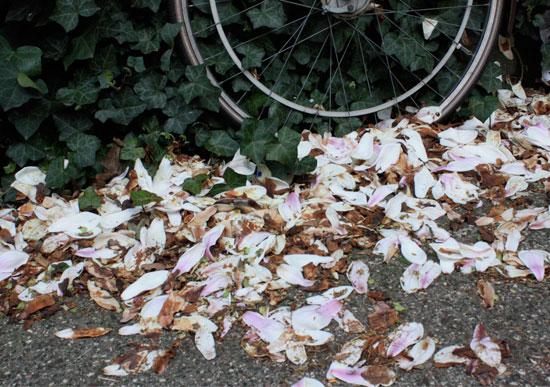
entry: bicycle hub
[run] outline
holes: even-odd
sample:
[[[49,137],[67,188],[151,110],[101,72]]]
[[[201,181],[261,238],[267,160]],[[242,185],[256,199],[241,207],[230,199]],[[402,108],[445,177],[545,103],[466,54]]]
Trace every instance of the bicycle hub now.
[[[324,12],[333,14],[337,17],[349,19],[355,18],[359,16],[364,12],[372,8],[371,0],[321,0],[323,7]]]

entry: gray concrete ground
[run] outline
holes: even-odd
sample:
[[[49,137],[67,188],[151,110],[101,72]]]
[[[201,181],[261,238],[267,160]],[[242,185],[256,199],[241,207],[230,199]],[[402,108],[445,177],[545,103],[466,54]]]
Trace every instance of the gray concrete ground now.
[[[82,385],[106,386],[125,385],[241,386],[288,385],[304,376],[312,376],[324,381],[327,368],[342,342],[352,337],[337,333],[337,340],[327,348],[309,352],[310,359],[306,365],[299,367],[288,363],[278,363],[248,357],[240,347],[241,330],[237,328],[217,345],[218,357],[213,361],[206,361],[195,348],[191,337],[185,338],[165,373],[160,375],[150,372],[123,378],[109,378],[102,376],[101,370],[113,358],[130,350],[132,342],[149,343],[151,339],[139,336],[123,337],[116,334],[119,324],[116,315],[100,309],[84,298],[76,298],[77,308],[71,311],[62,311],[47,319],[36,323],[26,332],[19,324],[0,317],[0,386],[37,386]],[[467,275],[458,273],[442,276],[423,293],[408,296],[400,289],[399,278],[406,265],[398,259],[384,265],[380,260],[366,253],[373,280],[371,290],[380,290],[406,309],[401,314],[403,320],[423,322],[427,334],[438,339],[438,348],[453,344],[468,345],[476,323],[483,323],[492,337],[507,340],[511,350],[511,357],[504,362],[509,369],[493,383],[498,386],[550,386],[550,287],[548,281],[537,283],[533,278],[508,280],[493,272]],[[475,386],[479,383],[461,367],[438,369],[430,361],[420,369],[409,372],[398,371],[397,386]],[[113,327],[113,332],[104,337],[71,341],[59,339],[53,335],[58,329],[83,327]],[[494,309],[485,309],[476,293],[476,281],[481,276],[492,282],[498,297]],[[360,320],[366,322],[368,314],[373,311],[373,301],[356,294],[351,301],[351,309]],[[531,232],[521,248],[538,248],[550,250],[549,231]],[[466,241],[478,238],[475,230],[466,228],[458,231],[457,238]],[[167,347],[176,335],[166,331],[159,340],[162,347]],[[331,331],[340,332],[333,324]]]

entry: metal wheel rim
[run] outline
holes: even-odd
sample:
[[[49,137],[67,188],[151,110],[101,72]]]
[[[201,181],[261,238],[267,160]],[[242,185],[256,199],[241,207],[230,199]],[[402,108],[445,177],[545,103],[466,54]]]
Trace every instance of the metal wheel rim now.
[[[440,120],[447,116],[457,107],[477,81],[491,53],[491,48],[496,38],[504,4],[504,0],[494,0],[489,3],[486,20],[481,39],[462,77],[439,106],[441,110]],[[269,97],[295,111],[305,112],[312,115],[331,118],[344,118],[360,116],[376,113],[384,108],[396,106],[396,99],[392,99],[378,106],[359,110],[353,115],[349,112],[327,111],[301,106],[278,95],[279,98],[273,98],[275,93],[263,84],[263,89],[256,84],[254,76],[246,70],[242,70],[242,65],[238,57],[230,46],[220,21],[215,0],[209,0],[215,24],[218,34],[226,37],[221,41],[226,50],[243,75],[260,90]],[[187,7],[189,2],[185,0],[171,0],[172,6],[172,19],[183,24],[180,36],[185,54],[190,63],[195,65],[204,63],[203,59],[192,31]],[[245,119],[250,117],[223,89],[211,72],[207,68],[208,75],[212,83],[223,91],[220,97],[221,108],[237,123],[241,123]],[[431,73],[407,92],[398,97],[398,103],[408,98],[423,87],[436,75],[446,63],[460,44],[456,44],[459,38],[455,38],[449,48],[444,57]],[[462,21],[457,37],[461,37],[465,30],[469,18],[465,16]],[[464,7],[469,11],[472,0],[467,0],[469,5]],[[284,99],[287,103],[280,101]]]

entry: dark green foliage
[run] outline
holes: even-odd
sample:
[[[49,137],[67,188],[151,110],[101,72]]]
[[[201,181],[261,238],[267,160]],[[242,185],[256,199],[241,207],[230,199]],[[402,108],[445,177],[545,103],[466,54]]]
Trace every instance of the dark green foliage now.
[[[73,189],[88,185],[103,168],[102,162],[114,141],[121,146],[119,155],[121,166],[131,165],[137,157],[154,166],[162,158],[169,145],[177,142],[181,151],[229,158],[239,149],[254,162],[267,164],[276,175],[303,174],[315,168],[315,160],[308,157],[297,163],[295,150],[301,136],[292,128],[308,128],[312,119],[297,113],[289,116],[276,103],[266,109],[268,120],[246,121],[240,129],[232,127],[227,119],[217,114],[219,90],[209,83],[204,66],[186,67],[173,44],[181,26],[168,22],[167,0],[4,0],[0,6],[0,123],[1,127],[0,158],[5,176],[1,179],[0,200],[14,199],[13,191],[8,189],[13,171],[26,165],[39,165],[47,174],[46,186],[52,190]],[[484,116],[494,108],[496,91],[503,84],[498,78],[500,68],[490,65],[462,112]],[[245,20],[249,28],[277,28],[288,21],[280,1],[270,0],[235,19],[236,24]],[[519,37],[536,48],[539,27],[543,24],[541,13],[543,0],[523,1],[517,20]],[[407,67],[413,70],[431,67],[433,59],[422,50],[407,53],[400,41],[410,37],[388,34],[381,43],[384,50],[400,58]],[[245,68],[258,67],[266,55],[267,49],[254,43],[238,47]],[[211,195],[244,183],[245,178],[228,169],[225,174],[226,184],[212,188]],[[305,65],[314,60],[316,53],[304,45],[292,54],[297,65]],[[97,203],[93,190],[85,190],[79,201],[82,209],[94,209]],[[140,190],[132,198],[135,204],[143,205],[159,199],[153,194]],[[339,136],[359,126],[359,121],[336,122],[334,129]],[[184,188],[195,195],[202,187],[204,177],[198,176],[184,183]],[[384,95],[365,95],[365,91],[352,85],[350,91],[356,100],[379,99]],[[259,109],[265,106],[265,96],[254,94],[246,101],[247,107]],[[222,75],[232,65],[221,58],[212,66]],[[548,67],[548,48],[542,55],[533,55],[537,64],[542,62]],[[237,80],[230,86],[235,90],[247,90],[250,86]],[[283,87],[299,84],[299,77],[288,76]],[[443,92],[449,80],[437,79],[438,88]],[[362,68],[352,69],[353,76],[362,77]],[[198,24],[209,25],[206,18]],[[320,100],[322,96],[311,96]]]

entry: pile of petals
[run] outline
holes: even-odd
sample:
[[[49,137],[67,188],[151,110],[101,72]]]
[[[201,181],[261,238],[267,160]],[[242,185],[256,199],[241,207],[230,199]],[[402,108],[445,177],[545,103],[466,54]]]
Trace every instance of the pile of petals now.
[[[6,314],[28,321],[50,315],[73,293],[87,293],[98,306],[120,314],[120,335],[148,335],[170,330],[189,333],[205,359],[215,359],[217,342],[236,325],[245,329],[241,344],[247,354],[300,365],[308,361],[308,347],[321,347],[334,340],[334,329],[358,336],[373,331],[377,316],[397,313],[382,302],[376,305],[372,321],[359,321],[347,307],[350,298],[369,293],[369,260],[352,258],[353,250],[370,249],[387,262],[400,255],[409,263],[400,280],[404,293],[424,291],[443,274],[494,271],[510,278],[531,276],[543,282],[550,255],[547,251],[522,249],[525,232],[550,228],[550,208],[528,206],[527,189],[531,186],[543,191],[550,187],[550,96],[534,95],[523,98],[503,89],[498,95],[505,109],[496,111],[485,123],[473,118],[460,125],[432,125],[437,108],[422,108],[415,116],[386,120],[341,137],[303,132],[297,157],[315,156],[317,168],[294,185],[273,176],[265,165],[256,166],[238,152],[229,163],[209,163],[197,157],[169,154],[151,174],[140,161],[95,191],[100,203],[95,209],[80,210],[78,198],[47,194],[45,173],[37,167],[26,167],[16,173],[12,187],[18,191],[19,207],[0,209],[0,256],[1,306]],[[435,339],[425,336],[422,324],[404,323],[387,335],[361,336],[347,343],[329,368],[327,378],[362,385],[390,385],[396,378],[396,367],[408,371],[430,359],[436,348]],[[108,375],[125,375],[150,369],[163,371],[175,352],[176,343],[169,350],[142,346],[104,369]],[[478,326],[467,364],[477,360],[502,372],[495,345]],[[471,244],[459,241],[442,225],[443,221],[467,222],[478,228],[483,239]],[[67,327],[57,335],[63,338],[95,337],[109,332],[103,328]],[[246,184],[214,195],[210,190],[224,184],[228,168],[235,174],[247,176]],[[286,302],[289,291],[307,292],[304,306]],[[189,179],[200,186],[190,192],[183,189]],[[453,350],[447,350],[446,356],[466,361]],[[314,381],[305,379],[302,385],[316,385]]]

